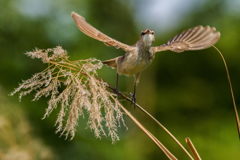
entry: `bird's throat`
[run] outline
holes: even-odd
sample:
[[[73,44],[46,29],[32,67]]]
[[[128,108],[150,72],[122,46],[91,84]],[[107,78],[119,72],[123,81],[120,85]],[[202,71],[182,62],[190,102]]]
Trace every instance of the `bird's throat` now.
[[[143,40],[144,46],[149,47],[151,47],[155,38],[154,39],[154,35],[150,34],[147,34],[143,36]]]

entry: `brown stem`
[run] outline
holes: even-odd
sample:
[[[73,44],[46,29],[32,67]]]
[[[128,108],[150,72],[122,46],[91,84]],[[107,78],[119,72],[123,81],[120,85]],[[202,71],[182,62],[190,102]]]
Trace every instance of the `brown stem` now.
[[[194,160],[192,156],[190,154],[184,147],[171,133],[157,120],[149,113],[139,105],[136,103],[136,106],[142,111],[155,121],[164,131],[168,133],[171,138],[179,145],[188,156],[191,160]],[[133,101],[128,97],[123,94],[124,93],[119,92],[119,96],[120,95],[130,102]],[[108,88],[113,89],[111,90],[115,91],[115,88],[109,85]]]
[[[231,94],[232,101],[235,113],[235,115],[237,126],[239,138],[240,141],[240,125],[238,113],[235,101],[232,87],[229,73],[227,65],[225,60],[221,52],[213,45],[213,46],[219,53],[220,54],[225,66],[226,71],[228,79],[229,86]]]
[[[139,128],[143,130],[152,140],[166,155],[169,159],[173,160],[177,160],[177,159],[163,144],[154,136],[138,121],[137,120],[134,116],[132,116],[130,112],[125,108],[122,106],[121,105],[122,110],[137,124]]]
[[[201,160],[201,158],[198,153],[190,139],[191,138],[186,137],[188,138],[185,138],[186,142],[189,147],[189,148],[193,155],[196,160]]]

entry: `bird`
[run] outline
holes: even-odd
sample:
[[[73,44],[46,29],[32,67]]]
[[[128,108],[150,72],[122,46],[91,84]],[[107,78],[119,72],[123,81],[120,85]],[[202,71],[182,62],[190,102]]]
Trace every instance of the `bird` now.
[[[134,76],[134,93],[130,93],[131,99],[131,104],[133,103],[135,109],[136,99],[136,87],[139,81],[142,71],[146,69],[152,62],[156,54],[154,53],[169,50],[179,53],[184,51],[199,50],[205,49],[210,47],[214,45],[218,41],[220,37],[220,32],[215,30],[217,28],[208,26],[204,27],[200,25],[186,30],[175,36],[166,43],[158,46],[153,46],[153,42],[155,41],[155,35],[153,30],[149,29],[145,29],[141,32],[139,40],[135,44],[131,46],[118,41],[108,36],[95,28],[86,21],[84,17],[72,11],[71,15],[75,22],[77,26],[83,33],[92,38],[101,41],[108,46],[112,46],[118,49],[120,48],[126,52],[124,56],[119,56],[110,60],[102,61],[102,63],[115,69],[116,68],[117,73],[116,84],[116,88],[115,88],[117,96],[119,95],[118,84],[118,75]]]

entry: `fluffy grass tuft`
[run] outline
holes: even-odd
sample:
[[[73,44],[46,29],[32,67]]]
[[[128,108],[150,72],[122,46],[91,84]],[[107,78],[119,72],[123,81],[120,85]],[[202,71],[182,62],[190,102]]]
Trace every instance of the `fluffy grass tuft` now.
[[[103,65],[101,61],[94,58],[84,60],[72,61],[68,60],[68,56],[66,51],[62,49],[59,45],[57,48],[42,50],[38,48],[31,52],[25,53],[32,58],[36,58],[40,59],[45,63],[49,64],[47,68],[41,72],[34,74],[29,80],[23,80],[19,87],[14,90],[10,95],[13,95],[19,92],[19,101],[24,96],[32,92],[36,92],[33,101],[37,101],[43,96],[50,98],[46,112],[43,118],[44,119],[49,116],[54,109],[60,107],[60,111],[57,118],[56,123],[57,128],[56,133],[60,133],[61,137],[64,133],[67,139],[70,133],[71,139],[75,136],[76,128],[80,116],[84,116],[84,109],[88,113],[88,119],[87,126],[95,133],[96,138],[101,138],[102,135],[111,137],[113,143],[119,140],[117,132],[117,128],[120,127],[120,123],[122,122],[124,126],[123,113],[120,108],[122,107],[118,100],[114,97],[114,93],[108,91],[106,88],[108,84],[98,77],[97,70],[102,68]],[[104,126],[107,126],[108,134],[104,130]]]

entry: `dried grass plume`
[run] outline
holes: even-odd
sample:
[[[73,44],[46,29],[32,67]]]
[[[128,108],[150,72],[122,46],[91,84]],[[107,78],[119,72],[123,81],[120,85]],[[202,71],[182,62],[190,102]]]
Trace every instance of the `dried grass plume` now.
[[[32,92],[36,92],[33,101],[37,100],[43,96],[50,97],[46,111],[43,119],[50,115],[51,112],[58,107],[61,107],[56,122],[57,128],[56,133],[61,132],[61,137],[64,133],[66,137],[71,134],[71,139],[74,137],[78,123],[79,116],[84,116],[84,109],[88,114],[88,119],[87,126],[94,131],[96,137],[100,139],[102,135],[111,137],[113,143],[119,140],[117,133],[117,127],[120,127],[120,123],[122,122],[124,126],[123,113],[121,110],[121,105],[118,100],[114,97],[114,93],[108,91],[106,88],[108,84],[98,77],[97,69],[101,69],[102,65],[103,65],[101,61],[94,58],[84,60],[72,61],[68,60],[67,52],[58,45],[56,48],[43,50],[41,49],[36,49],[31,52],[25,53],[32,58],[36,58],[40,59],[45,63],[49,64],[47,68],[41,72],[34,74],[29,80],[23,80],[19,87],[14,90],[10,95],[13,95],[19,92],[19,99]],[[104,129],[104,124],[108,130],[108,135]],[[63,119],[67,116],[66,120]]]

